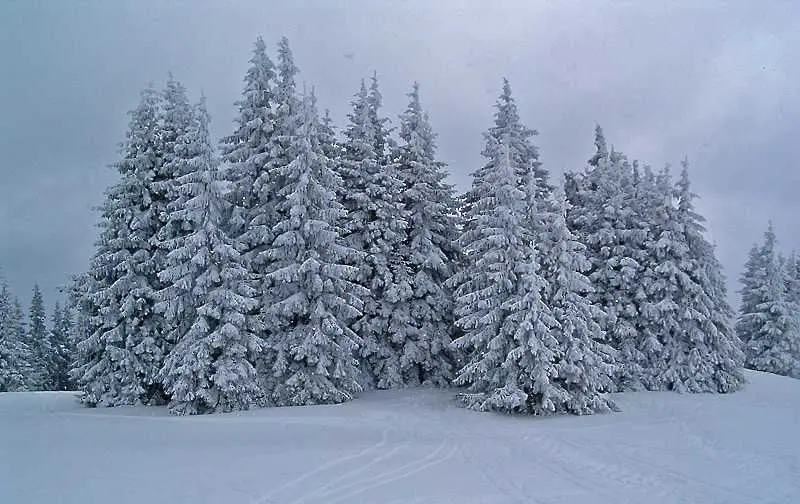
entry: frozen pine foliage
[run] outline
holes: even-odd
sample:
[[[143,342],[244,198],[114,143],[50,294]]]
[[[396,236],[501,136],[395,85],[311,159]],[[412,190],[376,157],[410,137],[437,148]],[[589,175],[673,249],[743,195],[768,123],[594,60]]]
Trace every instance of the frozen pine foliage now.
[[[703,218],[694,211],[693,195],[689,189],[688,172],[685,166],[678,184],[674,186],[668,169],[655,174],[649,167],[630,163],[618,152],[608,152],[600,127],[596,131],[597,152],[585,173],[569,176],[566,187],[572,206],[568,213],[570,226],[586,245],[592,266],[588,274],[595,288],[591,298],[607,315],[605,326],[609,342],[618,352],[617,390],[638,389],[701,392],[729,392],[737,390],[743,383],[741,346],[731,327],[731,310],[727,303],[725,281],[713,248],[704,237]]]
[[[51,322],[51,326],[49,331],[50,337],[50,344],[52,351],[52,356],[50,361],[51,390],[72,390],[72,383],[69,376],[69,371],[71,367],[74,354],[74,350],[71,339],[72,323],[72,316],[68,307],[63,307],[57,302],[54,307]]]
[[[637,184],[640,213],[651,228],[646,242],[647,254],[642,262],[640,310],[641,316],[641,350],[645,358],[642,364],[642,381],[648,390],[668,390],[696,392],[730,392],[738,389],[743,382],[741,345],[731,330],[731,313],[726,301],[724,282],[712,246],[705,240],[701,217],[694,211],[692,194],[689,187],[688,171],[685,162],[679,182],[673,187],[667,170],[655,175],[647,169]]]
[[[249,67],[245,76],[242,97],[237,103],[238,115],[235,121],[237,126],[233,134],[223,139],[221,149],[227,165],[225,178],[229,183],[228,199],[231,204],[231,210],[225,224],[229,235],[233,238],[235,247],[241,254],[241,261],[248,271],[251,287],[255,290],[258,301],[254,314],[271,303],[268,297],[269,289],[265,277],[268,265],[267,252],[274,237],[273,228],[277,221],[274,165],[274,157],[284,155],[275,150],[281,146],[274,138],[279,135],[278,116],[280,108],[284,117],[289,104],[280,102],[285,97],[286,81],[293,81],[296,72],[286,40],[282,40],[281,65],[282,74],[278,77],[274,64],[267,54],[265,42],[260,36],[256,41]],[[283,95],[278,97],[279,78],[282,82]],[[269,327],[260,336],[265,339]]]
[[[800,307],[800,255],[793,253],[788,259],[786,263],[787,281],[787,291],[789,299],[794,303],[797,303]],[[797,314],[800,318],[800,313]]]
[[[237,101],[238,115],[235,120],[236,128],[233,134],[223,139],[221,143],[222,159],[227,162],[226,178],[230,183],[229,197],[232,207],[228,225],[231,235],[237,239],[240,248],[245,252],[257,251],[267,243],[271,234],[271,218],[261,200],[269,195],[259,193],[254,186],[256,179],[265,180],[270,140],[274,130],[274,117],[275,101],[273,96],[275,72],[274,64],[267,54],[265,42],[260,36],[256,42],[244,80],[244,87],[241,99]]]
[[[588,267],[582,248],[568,231],[560,201],[553,199],[533,146],[520,150],[520,138],[514,132],[529,131],[515,120],[509,121],[510,86],[505,81],[495,117],[495,127],[486,134],[485,165],[475,172],[472,187],[464,207],[464,228],[458,242],[464,255],[463,266],[449,283],[455,287],[455,322],[463,333],[453,344],[465,355],[466,363],[459,371],[455,382],[468,388],[460,396],[467,408],[536,414],[571,413],[583,414],[609,410],[613,405],[601,394],[612,387],[613,351],[602,342],[603,332],[598,322],[602,315],[586,298],[591,286],[581,272]],[[498,139],[497,134],[503,126],[509,130]]]
[[[31,375],[31,352],[25,341],[22,319],[6,282],[0,277],[0,392],[29,390],[31,385],[29,381]]]
[[[276,179],[281,185],[275,188],[279,203],[275,211],[281,217],[274,229],[276,237],[267,253],[270,265],[267,275],[272,303],[263,310],[271,333],[266,353],[269,357],[264,378],[271,405],[297,405],[339,403],[349,400],[360,389],[354,356],[361,339],[348,326],[359,315],[360,299],[370,294],[353,282],[358,269],[346,264],[354,262],[357,253],[343,244],[336,225],[345,213],[336,198],[335,190],[341,183],[326,156],[323,143],[328,137],[321,129],[312,98],[308,97],[299,110],[294,110],[295,130],[284,129],[289,163],[275,170]]]
[[[567,217],[568,226],[586,247],[590,268],[586,273],[594,288],[590,296],[591,302],[606,313],[604,328],[609,342],[618,352],[618,361],[616,382],[618,390],[641,388],[642,363],[645,358],[637,342],[639,317],[638,295],[643,248],[642,223],[637,221],[633,169],[624,156],[617,152],[608,150],[602,130],[598,125],[595,134],[595,144],[597,151],[584,172],[569,175],[566,193],[570,205]]]
[[[567,174],[563,194],[556,195],[532,138],[538,133],[523,123],[508,80],[504,80],[481,153],[486,163],[474,172],[471,189],[456,197],[437,153],[436,139],[415,82],[395,132],[384,115],[377,75],[361,83],[339,137],[328,112],[319,117],[313,90],[297,92],[298,69],[286,37],[279,40],[273,61],[262,38],[257,38],[245,76],[233,133],[220,141],[221,159],[214,156],[205,104],[192,105],[183,86],[170,75],[163,91],[143,90],[114,166],[119,174],[100,207],[99,237],[87,271],[73,278],[69,308],[56,307],[50,330],[44,325],[44,307],[35,301],[28,322],[5,290],[0,301],[0,390],[77,387],[86,406],[165,404],[176,414],[198,414],[270,406],[342,403],[361,390],[456,384],[465,388],[460,397],[469,408],[533,414],[590,414],[615,408],[605,393],[639,389],[727,393],[741,388],[745,346],[750,367],[800,376],[800,258],[779,259],[773,237],[752,252],[743,280],[742,311],[734,329],[722,269],[694,207],[686,167],[676,185],[667,170],[655,173],[607,145],[599,125],[595,132],[596,153],[582,172]]]
[[[410,303],[412,292],[410,265],[406,263],[407,229],[402,199],[402,184],[389,158],[391,145],[386,124],[388,120],[380,116],[381,96],[378,89],[377,78],[373,76],[369,91],[363,81],[360,90],[354,97],[347,127],[344,131],[343,151],[338,167],[342,182],[340,198],[347,212],[342,222],[345,243],[360,253],[361,257],[354,265],[359,266],[356,281],[371,292],[364,300],[363,315],[354,325],[362,343],[360,349],[363,379],[366,385],[381,388],[392,388],[404,386],[407,380],[418,381],[408,370],[413,367],[404,353],[408,327],[411,323]]]
[[[53,386],[51,372],[54,351],[51,344],[50,335],[46,325],[46,313],[42,294],[38,285],[34,285],[31,301],[29,308],[25,340],[31,352],[31,369],[28,376],[29,386],[35,390],[51,390]]]
[[[585,273],[591,266],[585,254],[585,248],[576,238],[566,225],[565,210],[566,203],[562,191],[555,191],[550,213],[537,213],[543,225],[539,234],[540,261],[543,275],[548,284],[545,299],[558,323],[555,331],[561,350],[556,359],[556,373],[552,377],[552,382],[564,391],[562,404],[556,404],[556,410],[577,414],[584,414],[609,411],[615,406],[602,392],[613,390],[616,361],[616,353],[606,342],[602,324],[605,314],[589,300],[593,288]]]
[[[458,254],[455,244],[458,231],[458,223],[454,214],[455,204],[453,189],[446,181],[445,165],[436,159],[435,135],[420,102],[418,83],[414,83],[407,109],[400,117],[400,143],[394,156],[397,175],[402,184],[402,201],[408,222],[407,241],[404,248],[410,268],[412,296],[410,300],[410,313],[401,352],[401,370],[403,383],[409,385],[423,384],[446,385],[453,379],[453,360],[448,347],[452,338],[452,293],[444,282],[453,275]]]
[[[648,165],[641,169],[637,163],[634,167],[633,227],[642,233],[641,254],[638,258],[639,269],[637,277],[636,296],[638,312],[638,332],[623,343],[632,348],[639,358],[636,364],[641,374],[635,380],[649,390],[684,390],[683,377],[679,376],[685,351],[680,317],[683,312],[680,299],[689,280],[681,269],[688,253],[679,224],[673,217],[671,177],[667,170],[655,174]]]
[[[744,343],[747,368],[800,378],[800,327],[797,313],[800,308],[794,301],[787,288],[787,270],[776,249],[777,240],[771,224],[765,235],[763,246],[752,249],[742,280],[742,302],[739,317],[737,321],[737,330]]]
[[[744,382],[743,369],[744,357],[741,340],[737,337],[733,328],[733,313],[727,299],[728,293],[722,267],[717,258],[714,247],[705,237],[704,218],[695,211],[693,201],[697,196],[691,191],[688,170],[688,162],[684,160],[679,180],[673,189],[677,207],[674,217],[680,224],[689,259],[682,266],[691,282],[684,286],[685,292],[681,298],[683,315],[681,323],[687,347],[684,370],[684,382],[687,390],[693,392],[710,392],[729,393],[739,390]]]
[[[151,209],[157,229],[151,241],[156,277],[153,281],[153,286],[158,289],[154,311],[164,318],[159,344],[164,355],[168,354],[171,348],[186,329],[188,299],[184,298],[185,293],[160,279],[160,272],[171,266],[167,256],[176,240],[191,230],[191,223],[185,222],[172,210],[184,206],[189,196],[180,192],[178,178],[195,170],[200,147],[194,140],[193,124],[196,120],[184,86],[170,75],[163,93],[163,104],[160,117],[161,129],[161,164],[152,181],[152,202]]]
[[[735,323],[735,331],[745,347],[753,337],[757,330],[756,318],[742,316],[747,313],[755,313],[761,301],[760,291],[757,289],[766,282],[766,270],[763,250],[768,247],[774,250],[775,235],[770,222],[763,247],[755,244],[750,248],[747,259],[744,265],[744,269],[739,279],[741,285],[740,296],[739,313]]]
[[[532,142],[532,137],[538,135],[537,131],[529,128],[522,123],[519,115],[517,106],[508,80],[504,78],[502,91],[495,105],[495,122],[486,134],[493,139],[495,143],[503,142],[508,148],[510,157],[520,184],[532,183],[536,192],[535,196],[543,205],[552,189],[549,184],[549,173],[541,167],[538,149]],[[486,157],[492,156],[485,150],[482,154]]]
[[[484,151],[488,163],[475,174],[471,193],[473,197],[467,213],[465,229],[459,241],[465,256],[465,266],[454,279],[457,285],[455,296],[457,324],[464,334],[454,341],[454,346],[464,352],[467,360],[456,379],[456,384],[467,386],[467,391],[459,395],[466,406],[473,409],[540,414],[553,413],[570,398],[562,388],[553,385],[551,378],[556,375],[555,360],[561,349],[555,332],[558,322],[544,299],[547,285],[541,274],[531,222],[534,207],[530,204],[534,187],[520,184],[517,166],[511,156],[511,146],[486,134],[487,145]]]
[[[115,165],[120,175],[120,180],[106,191],[106,199],[101,207],[100,236],[86,276],[79,303],[88,318],[85,336],[77,345],[78,358],[74,376],[82,393],[82,401],[88,405],[151,404],[164,402],[165,398],[157,376],[165,358],[162,335],[163,325],[153,310],[157,291],[154,276],[158,273],[151,244],[160,217],[152,213],[152,183],[156,173],[160,171],[163,153],[161,122],[161,97],[153,88],[142,92],[141,103],[132,111],[127,137],[121,148],[122,159]]]
[[[257,334],[258,324],[250,314],[258,303],[251,288],[247,285],[248,273],[240,262],[240,257],[222,226],[227,210],[208,132],[208,116],[203,102],[197,108],[197,116],[186,135],[179,137],[182,145],[186,146],[187,172],[176,179],[176,193],[182,197],[169,206],[170,222],[180,222],[191,231],[168,242],[168,267],[160,273],[161,280],[173,286],[172,292],[186,304],[181,312],[186,330],[180,334],[160,373],[165,391],[170,396],[169,409],[176,414],[190,414],[247,409],[260,403],[261,391],[257,381],[253,361],[263,345]]]

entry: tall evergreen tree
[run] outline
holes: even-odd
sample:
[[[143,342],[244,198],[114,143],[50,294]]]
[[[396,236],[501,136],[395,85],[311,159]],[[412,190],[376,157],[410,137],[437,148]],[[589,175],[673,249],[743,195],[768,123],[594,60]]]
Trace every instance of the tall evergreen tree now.
[[[337,227],[345,212],[336,198],[336,190],[341,183],[325,154],[324,141],[328,138],[321,128],[311,96],[295,112],[299,125],[293,136],[286,139],[291,162],[276,170],[277,179],[282,185],[276,190],[280,202],[276,212],[282,217],[275,227],[276,237],[268,254],[271,264],[268,278],[274,303],[265,309],[268,324],[275,327],[269,346],[271,373],[267,380],[271,403],[278,405],[299,405],[343,402],[350,399],[360,388],[354,356],[361,339],[347,325],[360,315],[361,297],[370,294],[353,282],[358,269],[350,265],[358,254],[344,244]]]
[[[401,370],[403,383],[446,385],[453,379],[453,360],[449,347],[452,336],[453,314],[452,292],[444,283],[454,274],[458,253],[455,244],[458,233],[458,225],[454,211],[456,205],[452,186],[446,183],[445,164],[436,159],[435,135],[420,101],[418,84],[414,83],[407,109],[400,117],[400,136],[402,143],[397,147],[394,159],[398,177],[402,184],[402,202],[408,222],[407,241],[403,246],[407,254],[406,262],[410,265],[412,297],[410,301],[410,313],[401,352]]]
[[[74,353],[70,339],[70,334],[72,329],[71,314],[67,307],[62,308],[58,301],[54,307],[51,322],[51,326],[49,332],[52,350],[52,355],[50,372],[51,378],[51,386],[52,390],[71,390],[72,386],[69,374],[72,363]]]
[[[77,344],[78,362],[74,375],[83,393],[82,399],[85,404],[111,406],[122,404],[162,403],[165,397],[157,376],[163,362],[162,326],[153,311],[157,293],[153,278],[157,272],[151,242],[157,229],[157,216],[152,213],[152,179],[161,169],[163,150],[161,122],[161,95],[151,88],[142,92],[141,103],[132,111],[127,137],[121,148],[121,159],[115,165],[121,179],[106,191],[106,199],[101,207],[100,234],[87,276],[80,305],[88,318],[87,335]]]
[[[638,261],[639,265],[637,300],[639,333],[628,341],[641,355],[639,382],[649,390],[686,390],[688,352],[692,349],[690,343],[685,337],[684,317],[693,307],[686,302],[689,291],[698,289],[685,270],[689,261],[689,252],[683,231],[683,223],[678,221],[673,203],[673,190],[670,173],[666,169],[657,175],[647,166],[640,170],[637,164],[635,168],[634,199],[634,226],[642,231],[643,242],[642,255]]]
[[[156,292],[154,311],[161,318],[162,334],[159,343],[162,355],[168,355],[172,347],[188,329],[187,325],[191,318],[191,300],[187,298],[187,293],[170,284],[163,282],[159,273],[174,265],[167,259],[175,241],[192,231],[192,223],[182,221],[180,212],[173,212],[174,208],[181,208],[191,196],[185,193],[179,180],[182,176],[197,170],[198,146],[196,142],[195,112],[189,101],[185,87],[170,74],[163,92],[163,104],[160,118],[161,128],[161,165],[152,182],[153,203],[150,208],[155,217],[156,230],[151,240],[155,276],[151,283]]]
[[[638,304],[641,264],[643,257],[643,226],[637,221],[634,185],[634,171],[623,155],[615,151],[609,151],[601,128],[597,126],[595,133],[596,153],[590,160],[584,173],[571,174],[567,188],[567,195],[570,205],[567,217],[568,226],[587,248],[587,257],[592,265],[586,274],[595,288],[589,299],[606,313],[605,328],[609,343],[618,351],[617,390],[641,388],[642,364],[645,358],[638,344],[640,314]]]
[[[343,183],[340,198],[347,212],[343,222],[346,245],[362,253],[364,257],[357,262],[359,268],[357,282],[372,293],[364,300],[363,315],[354,325],[362,343],[361,350],[363,379],[368,386],[391,388],[404,386],[404,344],[407,338],[406,331],[411,318],[409,305],[412,294],[410,267],[404,261],[407,238],[407,225],[401,200],[402,184],[389,160],[392,148],[386,119],[380,116],[381,97],[378,89],[377,78],[373,76],[369,91],[364,82],[352,102],[353,109],[348,116],[349,122],[344,132],[343,155],[338,166]]]
[[[742,371],[744,360],[741,340],[736,336],[733,326],[733,312],[727,300],[728,295],[722,267],[716,256],[714,246],[705,239],[704,218],[695,211],[693,202],[696,196],[691,190],[688,172],[688,162],[684,161],[680,177],[675,188],[677,203],[676,221],[680,223],[688,253],[688,260],[685,264],[685,271],[691,282],[685,286],[682,309],[683,319],[681,324],[684,337],[688,345],[687,364],[683,381],[690,392],[732,392],[740,389],[745,381]]]
[[[737,335],[746,347],[757,331],[756,320],[751,317],[742,317],[746,313],[755,313],[761,301],[758,287],[765,284],[766,267],[762,253],[762,247],[754,243],[749,250],[747,259],[744,265],[744,269],[739,279],[741,286],[739,312],[735,322],[735,330]],[[774,233],[771,222],[765,236],[765,246],[774,243]]]
[[[742,305],[736,329],[742,332],[741,336],[745,343],[746,364],[747,368],[800,378],[800,329],[797,315],[798,307],[788,295],[786,287],[786,270],[776,249],[777,240],[771,223],[765,235],[763,245],[755,251],[748,262],[748,270],[745,275],[742,291]],[[761,282],[752,282],[757,277]]]
[[[797,303],[800,307],[800,255],[794,251],[788,259],[786,264],[787,274],[787,290],[789,298],[792,302]]]
[[[180,315],[187,318],[186,333],[181,333],[159,376],[170,398],[170,411],[179,414],[191,414],[246,409],[261,402],[261,393],[253,363],[262,346],[257,319],[250,316],[258,302],[252,289],[247,285],[248,273],[240,261],[240,257],[223,227],[223,219],[227,211],[220,184],[220,176],[209,139],[208,127],[209,119],[204,105],[200,103],[194,124],[180,140],[187,150],[190,170],[177,178],[177,191],[182,197],[169,206],[170,221],[180,221],[190,231],[169,241],[168,266],[159,275],[185,303]]]
[[[264,41],[260,36],[256,41],[250,63],[244,79],[244,87],[241,99],[236,102],[238,112],[235,133],[223,139],[221,147],[223,161],[227,162],[226,179],[229,185],[228,198],[231,204],[230,215],[227,219],[227,230],[241,256],[241,262],[249,272],[250,282],[259,300],[251,316],[257,316],[261,308],[271,305],[271,300],[267,299],[268,287],[265,277],[268,268],[267,253],[274,237],[273,228],[277,221],[273,157],[279,154],[273,151],[277,146],[279,104],[277,75],[275,65],[268,55]],[[281,60],[283,75],[279,77],[285,81],[287,69],[293,81],[295,71],[287,44]],[[258,336],[263,339],[268,337],[268,327]],[[264,368],[259,374],[269,372]],[[281,87],[285,93],[285,84]]]
[[[484,153],[488,162],[474,176],[465,229],[458,242],[466,256],[466,265],[454,279],[457,323],[465,334],[454,341],[454,346],[467,354],[467,362],[456,377],[456,384],[467,386],[467,391],[460,396],[466,406],[473,409],[544,414],[553,412],[569,398],[561,389],[552,386],[550,377],[556,374],[554,367],[558,344],[553,332],[558,323],[544,299],[547,283],[541,275],[531,223],[534,217],[526,189],[534,192],[532,186],[520,185],[519,169],[511,155],[511,145],[488,134]]]
[[[30,350],[25,342],[22,327],[16,309],[13,297],[5,281],[0,278],[0,392],[28,390],[30,373]]]
[[[227,164],[226,177],[230,184],[229,194],[232,206],[229,222],[230,234],[238,240],[240,249],[244,252],[257,251],[260,245],[267,243],[271,230],[269,215],[259,199],[268,195],[258,193],[255,185],[255,181],[266,176],[270,140],[274,130],[274,112],[275,107],[274,90],[275,68],[266,51],[266,45],[260,36],[256,41],[250,63],[244,79],[244,87],[241,99],[237,101],[238,115],[235,120],[236,128],[233,134],[223,139],[221,144],[222,158]]]
[[[42,294],[38,284],[33,287],[31,302],[29,308],[26,341],[32,354],[31,368],[29,382],[34,390],[50,390],[54,387],[51,374],[53,362],[53,350],[46,325],[46,313]]]
[[[502,91],[495,105],[495,123],[486,134],[493,139],[494,144],[505,142],[509,150],[509,156],[516,169],[516,175],[520,184],[525,185],[532,183],[535,188],[535,196],[542,206],[548,199],[553,187],[549,183],[549,174],[540,164],[538,148],[532,143],[532,137],[538,135],[537,131],[526,126],[522,123],[509,81],[504,77]],[[468,203],[472,198],[469,191],[466,198]],[[484,157],[490,157],[491,153],[483,151]]]
[[[566,201],[561,191],[556,191],[549,206],[553,210],[548,213],[537,212],[541,221],[537,243],[541,255],[542,275],[547,283],[545,301],[558,323],[555,332],[561,350],[556,355],[555,373],[550,377],[553,385],[561,388],[562,403],[554,405],[556,410],[577,414],[585,414],[608,411],[616,406],[602,393],[613,390],[616,367],[616,353],[606,342],[602,325],[605,314],[589,300],[593,287],[584,273],[589,271],[590,264],[585,254],[585,248],[568,228],[566,222]]]

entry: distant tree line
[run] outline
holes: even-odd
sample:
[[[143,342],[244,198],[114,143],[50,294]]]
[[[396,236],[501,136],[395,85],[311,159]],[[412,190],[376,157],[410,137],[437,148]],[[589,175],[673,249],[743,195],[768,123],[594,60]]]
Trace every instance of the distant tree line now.
[[[763,243],[754,245],[751,249],[740,280],[742,285],[740,311],[736,323],[736,331],[743,342],[746,356],[746,367],[800,379],[800,257],[797,252],[785,257],[779,250],[775,232],[771,222],[764,236]]]
[[[56,303],[48,326],[43,297],[38,285],[34,286],[27,316],[18,298],[12,294],[7,283],[0,277],[0,392],[27,391],[45,391],[72,390],[74,385],[70,378],[69,373],[74,364],[74,353],[72,333],[72,314],[69,308]]]
[[[319,114],[313,90],[296,84],[297,70],[286,38],[280,41],[274,63],[261,38],[257,39],[246,75],[234,131],[214,147],[204,100],[192,104],[184,87],[170,75],[164,90],[147,88],[134,111],[115,167],[119,175],[100,208],[100,232],[88,270],[75,278],[69,296],[75,306],[76,359],[72,375],[86,405],[165,404],[176,414],[194,414],[269,406],[340,403],[366,389],[456,385],[460,402],[472,409],[534,414],[605,412],[615,408],[607,393],[640,389],[727,393],[742,387],[744,351],[734,328],[723,273],[694,204],[686,161],[675,178],[668,168],[656,171],[609,147],[599,126],[594,133],[595,153],[582,170],[568,173],[564,182],[552,181],[533,140],[537,133],[522,122],[507,79],[495,105],[494,122],[484,134],[483,164],[474,171],[470,191],[457,196],[436,153],[436,138],[415,82],[396,128],[384,114],[377,76],[362,82],[352,99],[346,125],[337,131],[328,113]]]

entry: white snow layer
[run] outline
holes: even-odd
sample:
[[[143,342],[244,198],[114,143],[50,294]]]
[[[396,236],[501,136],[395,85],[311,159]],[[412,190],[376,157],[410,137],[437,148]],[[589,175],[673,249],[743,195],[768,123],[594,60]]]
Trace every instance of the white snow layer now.
[[[0,393],[0,503],[124,504],[181,503],[281,504],[354,503],[540,503],[544,504],[629,503],[800,503],[800,381],[761,373],[748,373],[749,383],[743,392],[730,395],[680,395],[672,393],[631,393],[615,397],[624,412],[586,417],[513,417],[463,410],[452,404],[453,391],[423,390],[369,392],[351,403],[333,406],[268,409],[241,413],[195,417],[173,417],[163,408],[86,409],[77,404],[72,393]]]

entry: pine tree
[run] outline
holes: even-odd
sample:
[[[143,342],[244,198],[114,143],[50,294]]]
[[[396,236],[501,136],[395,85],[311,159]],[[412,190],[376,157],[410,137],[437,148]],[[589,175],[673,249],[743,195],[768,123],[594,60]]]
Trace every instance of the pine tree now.
[[[14,300],[5,281],[0,278],[0,392],[27,390],[31,371],[29,362],[31,353],[24,340],[22,328],[17,313]]]
[[[349,400],[360,388],[354,356],[361,339],[347,325],[359,315],[360,298],[369,294],[353,282],[358,269],[347,264],[354,262],[356,252],[343,244],[336,225],[345,214],[336,197],[336,190],[341,184],[324,152],[323,142],[327,135],[321,133],[312,98],[307,98],[300,111],[295,111],[298,127],[287,143],[291,161],[276,172],[281,185],[277,191],[280,203],[276,209],[281,219],[275,227],[276,237],[268,254],[271,264],[268,278],[274,303],[265,309],[268,324],[276,328],[269,346],[271,375],[267,378],[271,402],[277,405],[295,405],[337,403]]]
[[[363,258],[356,263],[359,267],[357,282],[371,292],[364,301],[363,315],[354,326],[362,342],[361,349],[363,380],[367,386],[382,388],[404,387],[404,345],[407,338],[406,331],[411,319],[410,302],[412,294],[410,265],[404,263],[407,225],[401,200],[402,186],[389,159],[392,147],[387,126],[388,119],[380,116],[381,97],[378,88],[377,77],[373,76],[369,91],[364,82],[352,102],[353,109],[348,116],[349,123],[344,132],[343,153],[338,167],[343,182],[339,197],[347,212],[343,224],[346,245],[360,252]]]
[[[532,183],[535,188],[535,196],[542,206],[548,199],[553,187],[549,183],[549,173],[541,166],[538,149],[532,142],[532,137],[538,135],[537,131],[526,126],[521,121],[508,79],[504,78],[502,91],[495,105],[495,123],[489,130],[487,134],[496,143],[505,142],[509,150],[509,155],[516,168],[516,175],[520,184],[525,185]],[[468,204],[473,197],[469,191],[466,196]],[[484,151],[482,154],[486,157],[491,156],[489,152]]]
[[[792,302],[797,303],[800,307],[800,255],[794,251],[787,261],[786,265],[787,271],[787,290],[789,298]]]
[[[547,287],[545,300],[558,324],[556,334],[561,351],[556,355],[556,372],[551,378],[552,383],[564,391],[557,396],[565,398],[561,404],[556,404],[554,409],[575,414],[587,414],[615,409],[614,403],[601,393],[614,390],[613,380],[616,369],[616,352],[606,343],[602,325],[605,314],[591,302],[589,296],[594,288],[584,273],[589,271],[590,264],[585,254],[585,248],[568,229],[566,222],[566,201],[561,191],[554,193],[550,206],[554,211],[542,214],[542,228],[538,234],[541,253],[542,274],[547,282]]]
[[[191,313],[186,313],[192,301],[186,298],[186,293],[163,282],[159,274],[171,265],[167,257],[173,242],[192,231],[191,223],[183,222],[173,209],[182,207],[191,196],[181,192],[180,177],[196,170],[198,147],[193,142],[193,126],[196,121],[194,108],[190,105],[185,87],[170,74],[164,90],[160,117],[161,129],[161,159],[160,168],[152,182],[153,200],[151,204],[152,211],[156,218],[156,230],[150,242],[153,252],[154,271],[157,277],[150,282],[156,290],[154,312],[163,318],[162,335],[159,342],[162,355],[166,356],[182,334],[187,331]]]
[[[697,196],[691,192],[688,171],[688,162],[684,160],[680,178],[675,187],[675,196],[677,200],[677,211],[674,219],[681,225],[688,252],[688,259],[684,266],[687,276],[693,282],[685,286],[684,291],[682,311],[684,318],[681,324],[684,337],[688,347],[687,366],[682,380],[690,392],[712,392],[729,393],[740,389],[745,382],[742,370],[744,359],[741,340],[736,336],[733,326],[733,312],[727,301],[727,289],[722,267],[716,256],[714,248],[705,238],[704,218],[695,211],[693,201]]]
[[[765,274],[766,269],[759,245],[754,243],[748,253],[748,257],[745,263],[743,271],[739,279],[741,285],[739,314],[735,323],[736,334],[746,347],[757,331],[754,319],[750,317],[746,318],[741,315],[748,313],[755,313],[758,306],[761,302],[758,287],[766,282]],[[771,222],[765,238],[765,245],[770,244],[774,239]]]
[[[69,373],[71,367],[74,352],[70,340],[70,334],[72,329],[71,314],[67,307],[62,308],[60,304],[56,302],[53,311],[49,333],[52,350],[51,369],[51,384],[52,390],[71,390],[71,384]]]
[[[642,365],[645,358],[638,344],[640,315],[637,299],[639,295],[641,264],[644,254],[643,243],[646,235],[642,221],[637,222],[633,167],[620,152],[609,151],[601,128],[597,126],[595,134],[596,153],[589,161],[587,169],[582,173],[570,175],[566,190],[570,206],[567,218],[569,228],[587,248],[587,257],[591,264],[587,275],[595,289],[589,299],[606,314],[605,327],[608,341],[618,352],[618,360],[616,384],[618,390],[641,388]]]
[[[453,359],[449,347],[452,336],[452,293],[445,283],[454,273],[458,254],[455,245],[459,226],[453,213],[456,205],[452,186],[446,183],[445,164],[436,159],[435,136],[420,101],[418,84],[414,83],[407,109],[400,117],[400,137],[402,141],[394,156],[397,174],[402,184],[402,202],[408,222],[407,242],[403,245],[408,257],[404,260],[411,266],[411,288],[410,313],[401,352],[402,383],[410,385],[428,383],[441,386],[449,383],[453,377]]]
[[[227,162],[226,179],[229,185],[228,197],[231,207],[227,228],[229,234],[234,240],[235,247],[241,254],[241,261],[249,273],[251,286],[256,292],[260,302],[251,315],[255,316],[272,302],[265,297],[268,291],[265,276],[267,270],[266,251],[271,245],[274,237],[273,228],[277,221],[272,159],[275,143],[273,139],[277,132],[278,99],[276,95],[278,85],[275,65],[269,57],[263,40],[260,36],[256,41],[248,70],[245,76],[242,97],[236,104],[238,108],[237,127],[233,134],[223,139],[221,147],[223,161]],[[270,371],[264,367],[269,358],[259,358],[257,365],[258,375],[266,375]],[[295,72],[284,61],[283,70],[290,70],[292,80]],[[258,335],[266,341],[269,337],[269,329]]]
[[[70,367],[68,371],[70,390],[80,390],[79,382],[82,375],[82,358],[78,346],[82,342],[88,339],[92,332],[93,326],[93,318],[96,314],[96,307],[88,296],[92,279],[87,271],[72,275],[64,290],[66,301],[64,311],[66,316],[65,320],[69,320],[69,330],[67,336],[71,352]]]
[[[88,321],[87,334],[77,345],[78,360],[74,375],[83,394],[82,401],[89,406],[145,403],[158,404],[164,401],[163,389],[156,376],[163,362],[163,325],[153,311],[157,292],[154,280],[157,270],[151,245],[160,215],[153,214],[152,200],[153,178],[161,169],[163,150],[161,124],[161,96],[151,88],[142,92],[141,102],[132,112],[126,141],[122,144],[120,161],[115,165],[121,179],[106,191],[106,199],[101,207],[100,234],[82,289],[80,305]]]
[[[191,169],[177,178],[177,193],[183,196],[169,206],[170,220],[182,222],[189,232],[168,241],[167,268],[160,273],[161,280],[171,285],[170,290],[186,301],[180,315],[186,318],[186,332],[180,335],[173,349],[166,359],[159,377],[171,399],[169,405],[170,411],[177,414],[195,414],[246,409],[261,402],[261,393],[253,363],[262,346],[258,321],[250,315],[259,303],[252,288],[247,285],[248,273],[240,261],[240,257],[223,227],[223,219],[227,211],[221,189],[220,176],[209,139],[208,127],[209,119],[202,101],[194,123],[180,140],[186,149],[185,156]]]
[[[746,364],[747,368],[800,378],[800,329],[797,316],[798,306],[787,296],[786,283],[786,270],[776,250],[777,239],[771,224],[764,237],[764,243],[756,252],[749,264],[753,271],[748,271],[746,280],[750,281],[754,278],[759,278],[762,282],[743,285],[742,297],[743,301],[738,323],[736,329],[748,331],[742,335],[745,343]]]
[[[42,294],[38,285],[34,285],[29,311],[26,338],[26,342],[32,353],[31,369],[29,379],[29,383],[34,390],[52,390],[53,386],[52,372],[53,358],[54,353],[46,325],[46,314]]]
[[[271,232],[270,220],[263,205],[259,204],[261,198],[268,195],[258,193],[254,185],[256,180],[266,176],[266,165],[269,154],[269,143],[274,130],[274,111],[275,107],[274,90],[275,68],[266,51],[266,45],[260,36],[256,41],[250,66],[245,75],[242,97],[236,104],[238,108],[238,115],[235,120],[237,127],[233,134],[223,139],[221,147],[223,161],[227,162],[226,178],[231,186],[229,193],[232,208],[229,223],[229,233],[239,241],[239,248],[246,252],[257,251],[258,247],[266,243]]]
[[[497,141],[489,133],[484,154],[489,161],[483,168],[475,172],[464,232],[458,241],[466,256],[466,265],[454,279],[457,323],[465,334],[454,341],[454,346],[467,354],[467,363],[458,373],[455,384],[467,386],[467,391],[459,396],[470,409],[543,414],[551,413],[570,398],[559,388],[553,386],[550,377],[556,374],[554,363],[559,348],[554,329],[559,325],[544,299],[547,283],[541,275],[531,223],[535,216],[529,203],[532,199],[533,187],[520,184],[519,170],[511,154],[510,142]]]
[[[637,298],[639,334],[627,341],[642,357],[637,363],[640,369],[639,380],[647,390],[687,390],[686,361],[690,347],[684,336],[683,317],[687,310],[693,309],[683,300],[688,290],[696,287],[684,270],[688,263],[688,247],[684,239],[682,224],[676,218],[673,203],[673,191],[670,174],[666,169],[657,175],[648,166],[641,170],[636,165],[636,179],[634,184],[635,226],[643,231],[643,254],[638,262],[640,266]]]

